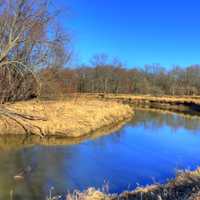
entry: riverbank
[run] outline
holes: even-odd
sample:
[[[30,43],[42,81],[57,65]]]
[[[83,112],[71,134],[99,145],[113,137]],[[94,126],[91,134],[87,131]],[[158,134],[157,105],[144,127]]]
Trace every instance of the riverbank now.
[[[141,104],[156,103],[176,105],[188,105],[188,106],[193,104],[194,105],[200,106],[200,96],[157,96],[145,95],[141,95],[117,94],[118,95],[112,94],[106,94],[102,96],[102,94],[99,94],[98,96],[103,98],[112,100],[121,101],[138,104],[141,103]]]
[[[133,116],[133,109],[127,105],[111,101],[107,102],[106,101],[90,99],[81,98],[79,99],[48,101],[37,101],[37,100],[21,102],[17,102],[13,104],[8,104],[4,105],[2,109],[6,111],[6,115],[1,115],[0,122],[0,136],[11,135],[23,135],[27,134],[34,135],[38,135],[42,137],[48,136],[65,137],[75,138],[84,136],[103,128],[123,122],[129,119]]]
[[[106,100],[108,100],[108,101],[112,100],[126,104],[146,108],[152,108],[165,110],[172,111],[174,112],[187,114],[200,116],[200,96],[159,96],[143,95],[139,95],[119,94],[88,94],[88,96]]]
[[[133,191],[128,191],[123,193],[119,195],[115,195],[105,194],[105,193],[95,189],[91,188],[87,190],[82,193],[81,192],[77,192],[73,194],[68,194],[67,200],[122,200],[175,200],[199,200],[200,198],[200,169],[195,170],[197,171],[193,171],[179,172],[174,180],[171,180],[167,183],[162,185],[160,184],[156,184],[145,187],[140,187]]]

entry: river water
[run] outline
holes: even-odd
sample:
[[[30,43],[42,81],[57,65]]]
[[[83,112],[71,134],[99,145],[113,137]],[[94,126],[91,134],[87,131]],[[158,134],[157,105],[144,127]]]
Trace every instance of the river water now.
[[[40,145],[24,146],[20,148],[8,148],[0,150],[0,200],[45,200],[51,189],[54,195],[59,194],[64,196],[69,191],[76,189],[83,190],[89,187],[101,188],[103,184],[109,185],[109,192],[114,193],[118,193],[128,189],[133,189],[139,185],[144,185],[158,182],[162,183],[175,176],[177,170],[186,169],[194,169],[200,165],[200,120],[196,118],[185,117],[180,115],[164,113],[153,111],[136,110],[134,119],[119,130],[111,134],[92,140],[83,141],[79,144],[58,146],[60,145],[44,146]]]

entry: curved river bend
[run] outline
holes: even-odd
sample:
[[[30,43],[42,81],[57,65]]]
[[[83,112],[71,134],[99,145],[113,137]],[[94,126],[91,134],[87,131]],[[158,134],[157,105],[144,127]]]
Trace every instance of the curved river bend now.
[[[68,191],[75,189],[83,190],[89,187],[101,188],[105,181],[109,183],[109,192],[114,193],[118,193],[128,189],[133,189],[138,185],[144,185],[158,182],[162,183],[175,176],[176,170],[181,169],[194,169],[200,165],[200,120],[197,118],[188,118],[174,114],[167,114],[150,111],[143,111],[137,110],[134,120],[127,124],[120,130],[109,135],[93,140],[88,140],[76,145],[56,146],[40,146],[24,147],[17,150],[4,150],[0,152],[0,199],[5,200],[10,200],[11,194],[14,200],[44,200],[52,186],[54,187],[53,193],[64,195]],[[23,179],[13,179],[18,174],[22,174]]]

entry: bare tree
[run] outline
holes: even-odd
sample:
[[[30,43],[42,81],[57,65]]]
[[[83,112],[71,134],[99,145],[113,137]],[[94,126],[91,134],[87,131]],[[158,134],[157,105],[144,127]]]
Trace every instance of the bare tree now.
[[[57,15],[57,10],[51,9],[51,0],[0,0],[0,105],[0,117],[8,118],[19,124],[25,131],[29,129],[23,124],[27,124],[30,126],[28,122],[30,120],[46,120],[39,117],[22,115],[6,109],[2,104],[8,101],[24,100],[29,99],[38,95],[40,90],[40,83],[36,73],[38,69],[54,65],[60,65],[64,63],[66,59],[70,59],[70,54],[65,54],[66,44],[68,44],[69,38],[67,34],[65,34],[57,24],[55,19]]]
[[[35,69],[51,65],[59,64],[64,61],[65,48],[64,41],[67,41],[65,34],[57,28],[55,30],[55,20],[56,13],[49,9],[51,1],[46,0],[1,0],[0,5],[0,82],[0,91],[1,103],[5,102],[5,101],[26,99],[38,95],[39,89],[39,84],[35,74]]]

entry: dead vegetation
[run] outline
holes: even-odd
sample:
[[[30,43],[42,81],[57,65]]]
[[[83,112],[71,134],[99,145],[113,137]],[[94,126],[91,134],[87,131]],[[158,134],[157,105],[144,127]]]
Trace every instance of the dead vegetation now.
[[[182,104],[188,104],[192,103],[198,105],[200,105],[200,96],[163,96],[142,95],[121,94],[103,94],[101,95],[97,95],[97,97],[101,97],[107,99],[117,100],[126,101],[126,100],[134,103],[134,102],[138,103],[142,102],[146,103],[151,102],[163,103],[167,103]],[[90,95],[92,94],[87,94]]]
[[[114,102],[108,102],[96,100],[81,99],[77,100],[43,101],[36,101],[19,102],[12,104],[5,104],[2,112],[4,113],[0,118],[0,135],[17,135],[28,134],[38,135],[42,137],[47,136],[74,137],[80,137],[88,134],[101,128],[124,121],[124,120],[132,117],[133,113],[132,108],[127,105],[122,104]]]
[[[180,172],[178,173],[176,178],[163,185],[157,184],[149,186],[142,188],[143,187],[135,189],[137,190],[132,191],[128,191],[123,193],[119,195],[110,195],[100,191],[101,190],[96,190],[91,188],[81,193],[76,191],[76,192],[72,194],[68,194],[67,198],[65,199],[70,200],[198,200],[200,196],[200,169],[196,169],[198,170],[191,172],[193,171]]]
[[[127,104],[141,107],[146,108],[154,108],[162,110],[166,110],[175,112],[180,113],[198,116],[200,115],[200,96],[162,96],[142,95],[120,94],[116,94],[118,95],[112,94],[95,94],[96,98],[98,98],[106,100],[115,100],[115,101]],[[93,96],[92,94],[88,94],[88,96]]]
[[[107,195],[102,192],[98,190],[96,190],[93,188],[89,188],[89,189],[83,192],[82,193],[78,191],[74,191],[73,193],[69,193],[66,198],[66,200],[110,200],[110,199]]]
[[[145,188],[139,188],[132,192],[126,192],[120,195],[121,196],[117,199],[118,198],[114,198],[111,200],[125,200],[123,199],[137,200],[142,198],[144,200],[150,199],[151,200],[172,200],[170,199],[177,200],[184,200],[182,199],[192,200],[196,198],[197,194],[200,190],[200,169],[195,170],[197,171],[191,171],[179,172],[174,180],[169,181],[167,184],[161,185],[160,184],[149,186]]]

